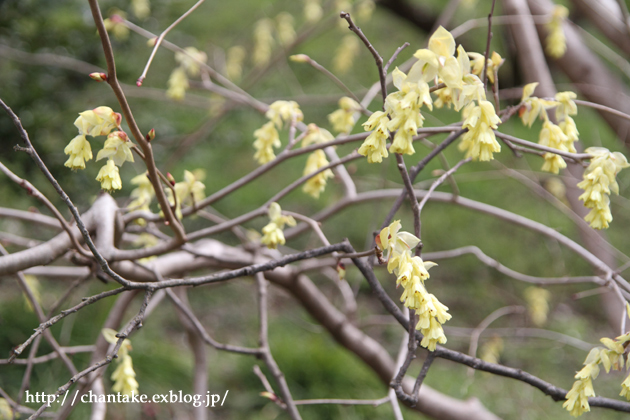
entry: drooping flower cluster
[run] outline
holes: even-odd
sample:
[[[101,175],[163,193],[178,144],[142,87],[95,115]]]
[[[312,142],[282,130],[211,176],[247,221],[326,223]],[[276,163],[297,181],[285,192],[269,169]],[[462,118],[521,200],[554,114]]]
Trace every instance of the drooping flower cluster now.
[[[379,249],[387,254],[384,256],[388,259],[387,268],[390,273],[395,273],[397,277],[397,286],[402,286],[404,290],[400,299],[409,310],[414,310],[419,319],[416,328],[424,335],[421,345],[430,351],[434,351],[438,343],[444,344],[447,340],[441,325],[452,317],[448,312],[448,308],[444,305],[432,294],[428,293],[425,287],[425,280],[429,278],[428,270],[437,264],[428,261],[424,261],[418,256],[412,256],[411,250],[419,243],[419,239],[411,233],[405,232],[399,232],[401,225],[400,221],[395,221],[387,227],[384,228],[376,238],[376,243]]]
[[[612,216],[610,210],[610,202],[609,195],[612,193],[619,194],[619,187],[615,177],[621,169],[629,167],[626,157],[619,152],[612,153],[605,148],[597,147],[592,147],[585,150],[585,152],[591,154],[593,157],[588,167],[584,172],[582,181],[576,185],[585,192],[578,198],[584,202],[585,207],[592,209],[584,218],[594,229],[601,229],[608,228],[609,224],[612,220]]]
[[[281,207],[275,202],[270,205],[268,212],[268,216],[271,222],[262,229],[263,236],[260,241],[270,249],[276,249],[278,245],[284,245],[286,241],[283,232],[284,225],[295,226],[297,221],[291,216],[282,216]]]
[[[495,75],[501,65],[504,63],[505,59],[500,56],[496,51],[493,51],[492,55],[488,58],[486,68],[486,73],[489,81],[494,84],[495,82]],[[471,73],[481,78],[484,66],[484,60],[485,56],[478,53],[471,52],[467,55],[473,59]]]
[[[476,159],[487,160],[492,159],[492,153],[500,151],[500,147],[494,136],[493,130],[500,121],[491,103],[487,102],[482,82],[476,74],[471,73],[471,64],[468,54],[461,45],[457,49],[453,36],[441,26],[430,38],[427,49],[416,50],[414,57],[418,60],[406,74],[396,68],[392,73],[394,86],[399,89],[386,97],[385,112],[374,113],[363,126],[365,130],[373,130],[359,150],[360,154],[367,156],[369,162],[381,162],[383,157],[387,157],[385,144],[391,133],[396,131],[389,152],[404,154],[415,154],[412,141],[424,119],[420,111],[423,105],[432,110],[433,103],[428,83],[436,80],[447,86],[438,90],[436,106],[442,107],[446,105],[458,111],[477,100],[477,106],[468,114],[470,118],[464,126],[470,130],[464,137],[462,148],[466,150],[468,155]],[[494,78],[494,71],[503,62],[498,54],[490,61]]]
[[[625,352],[625,348],[630,340],[630,332],[613,339],[605,337],[600,340],[604,347],[597,347],[592,349],[589,353],[584,363],[584,367],[575,376],[576,380],[571,389],[566,395],[566,400],[562,406],[573,416],[576,417],[591,410],[588,401],[589,396],[594,398],[595,394],[592,382],[599,374],[601,364],[607,373],[611,370],[621,370],[624,366]],[[625,397],[630,401],[630,375],[621,384],[622,389],[620,395]]]
[[[556,5],[552,12],[550,21],[546,26],[549,33],[546,39],[546,51],[551,57],[558,58],[562,57],[566,50],[566,38],[562,26],[569,13],[568,9],[561,5]]]
[[[189,87],[188,76],[194,77],[200,74],[200,63],[205,63],[207,59],[207,55],[193,47],[186,47],[183,52],[177,52],[175,55],[175,59],[180,65],[173,70],[168,80],[168,85],[167,96],[175,100],[180,100],[184,99],[186,91]]]
[[[272,148],[278,148],[281,144],[276,126],[280,130],[283,126],[283,122],[298,121],[303,121],[303,114],[296,102],[292,101],[276,101],[270,105],[265,115],[270,121],[265,124],[254,132],[255,139],[254,146],[256,150],[254,157],[261,165],[269,162],[275,158],[275,154]]]
[[[543,121],[543,126],[539,134],[539,144],[548,147],[575,154],[576,150],[573,143],[577,140],[579,134],[574,121],[570,116],[577,114],[577,107],[573,99],[577,96],[571,91],[557,93],[554,100],[547,100],[531,96],[539,83],[530,83],[523,88],[522,103],[519,113],[523,124],[530,127],[539,116]],[[543,157],[545,161],[541,169],[558,175],[560,169],[566,168],[566,163],[562,157],[553,153],[545,153]],[[548,116],[547,109],[554,107],[559,124],[553,123]]]
[[[328,115],[328,120],[333,126],[333,130],[340,133],[350,133],[354,127],[355,121],[353,117],[354,113],[360,110],[361,106],[354,99],[347,97],[342,97],[338,102],[340,108]]]
[[[228,77],[231,81],[236,81],[240,80],[242,75],[243,69],[243,63],[246,56],[246,50],[241,46],[237,45],[232,47],[227,50],[226,67],[226,73]]]
[[[304,192],[317,199],[322,191],[324,191],[328,178],[335,177],[331,169],[327,169],[308,179],[303,188]],[[321,144],[333,140],[332,134],[326,130],[321,128],[314,124],[309,124],[307,130],[306,134],[302,141],[303,147],[313,144]],[[303,174],[305,176],[311,174],[328,165],[329,163],[323,150],[319,149],[309,155]]]
[[[108,136],[103,148],[97,155],[96,161],[107,158],[107,164],[101,168],[96,178],[101,184],[102,189],[110,191],[122,188],[122,182],[119,175],[118,166],[122,166],[125,161],[134,161],[131,149],[133,145],[125,132],[120,129],[122,119],[121,114],[115,112],[109,107],[102,106],[92,110],[88,110],[80,113],[74,124],[79,129],[79,135],[72,139],[63,152],[70,156],[64,165],[73,170],[85,169],[85,162],[91,160],[93,156],[90,144],[85,136]]]
[[[128,207],[130,210],[149,211],[149,206],[155,194],[153,187],[146,173],[137,176],[131,179],[131,184],[138,186],[130,192],[130,196],[133,200],[129,203]],[[142,218],[137,220],[143,220]]]
[[[201,182],[205,177],[205,171],[202,169],[197,169],[192,172],[184,169],[184,181],[182,181],[175,183],[171,173],[167,174],[172,180],[175,192],[175,197],[171,189],[166,189],[165,191],[171,206],[175,205],[175,215],[180,219],[183,217],[181,209],[183,205],[193,206],[204,198],[205,185]]]
[[[529,287],[524,291],[524,296],[526,300],[529,314],[534,324],[539,327],[546,323],[549,310],[549,300],[551,297],[551,293],[546,289],[538,287]]]
[[[469,129],[463,136],[459,145],[459,149],[466,152],[466,156],[481,161],[488,161],[493,159],[493,153],[498,153],[501,149],[493,130],[498,128],[501,121],[496,114],[494,107],[491,102],[484,100],[480,100],[476,106],[471,103],[470,108],[467,113],[467,118],[464,120],[463,127]]]
[[[344,35],[336,50],[333,62],[333,68],[337,74],[345,74],[350,70],[360,50],[360,41],[354,34]]]
[[[113,392],[118,392],[124,395],[130,395],[137,394],[139,385],[135,378],[136,374],[133,368],[132,359],[128,352],[132,349],[130,340],[124,339],[122,344],[119,349],[118,354],[119,357],[116,359],[118,366],[112,374],[111,378],[114,382],[112,389]],[[106,341],[111,344],[116,344],[118,340],[116,336],[117,332],[111,329],[105,328],[102,333]]]

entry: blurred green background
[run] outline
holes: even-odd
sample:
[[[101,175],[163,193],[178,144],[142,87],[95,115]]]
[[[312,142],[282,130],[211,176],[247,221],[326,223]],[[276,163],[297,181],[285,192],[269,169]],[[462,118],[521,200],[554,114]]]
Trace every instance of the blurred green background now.
[[[108,85],[95,83],[83,72],[48,64],[32,64],[42,53],[68,57],[105,69],[105,64],[87,1],[6,1],[0,2],[0,44],[13,50],[0,54],[0,97],[19,115],[39,153],[79,208],[86,211],[100,189],[95,177],[100,165],[89,162],[85,171],[73,173],[64,167],[63,148],[76,133],[73,122],[79,112],[104,105],[120,110]],[[172,52],[160,49],[142,89],[134,86],[150,54],[147,39],[131,32],[126,39],[113,39],[118,73],[140,129],[158,131],[153,145],[158,167],[181,180],[184,169],[204,168],[208,195],[258,167],[253,157],[253,132],[266,121],[258,112],[239,105],[215,122],[217,97],[193,87],[181,103],[165,97],[168,75],[177,65]],[[317,398],[382,398],[388,389],[368,367],[334,341],[285,291],[271,288],[270,345],[296,399]],[[540,276],[591,275],[590,266],[554,241],[506,223],[449,204],[429,203],[423,211],[423,253],[475,244],[508,267],[527,274]],[[448,347],[467,353],[470,330],[496,309],[510,305],[524,305],[523,291],[527,286],[486,267],[471,255],[444,261],[431,271],[430,290],[449,307],[453,318],[447,324]],[[229,3],[208,1],[166,37],[180,47],[194,46],[208,54],[210,66],[223,70],[226,49],[239,44],[248,50],[242,83],[245,87],[255,71],[251,62],[252,30],[256,20],[286,11],[293,14],[298,31],[305,24],[302,2],[238,0]],[[462,196],[495,205],[543,223],[579,241],[573,222],[524,184],[505,175],[504,167],[513,168],[543,185],[554,175],[538,172],[542,162],[538,157],[515,158],[505,146],[495,162],[466,164],[455,175]],[[142,394],[156,394],[180,389],[190,393],[193,363],[184,333],[171,305],[165,301],[132,337],[134,365]],[[430,371],[425,383],[444,393],[462,399],[477,397],[490,410],[505,419],[545,419],[570,418],[560,405],[524,383],[478,372],[471,376],[464,367],[438,359]],[[229,283],[199,288],[189,297],[197,314],[218,341],[251,346],[257,345],[255,287],[252,279],[240,279]],[[307,122],[331,129],[325,116],[335,110],[343,93],[323,75],[307,65],[281,59],[247,92],[268,103],[277,99],[299,100]],[[213,412],[216,419],[280,419],[289,417],[258,393],[264,390],[252,370],[255,359],[209,350],[211,393],[230,391],[224,407]],[[506,336],[500,361],[568,389],[588,352],[557,341]],[[551,286],[552,300],[547,329],[594,343],[604,336],[614,337],[597,296],[574,300],[573,294],[594,288],[590,285]],[[378,5],[370,19],[358,20],[359,26],[386,60],[404,42],[411,43],[394,64],[400,64],[427,43],[428,34]],[[233,218],[257,207],[302,173],[306,155],[280,165],[215,205],[216,210]],[[348,208],[324,223],[322,228],[332,243],[348,237],[357,249],[365,249],[389,209],[390,202],[373,202]],[[0,358],[26,339],[38,323],[35,315],[27,310],[14,278],[0,277]],[[359,326],[395,355],[404,331],[399,326],[374,316],[386,314],[356,270],[349,267],[348,280],[357,292]],[[62,346],[93,344],[114,300],[97,302],[51,328]],[[0,160],[18,175],[31,181],[68,216],[59,199],[27,156],[12,149],[20,140],[8,117],[0,116]],[[340,38],[350,32],[337,22],[332,4],[313,35],[289,53],[305,53],[331,70]],[[116,9],[127,11],[129,19],[156,35],[190,7],[191,1],[152,0],[150,17],[137,19],[126,1],[100,1],[105,16]],[[363,158],[347,165],[360,190],[402,186],[393,158],[370,166]],[[620,197],[611,196],[614,221],[607,234],[611,243],[624,253],[630,249],[628,199],[630,171],[619,174]],[[596,113],[582,107],[577,121],[584,147],[600,146],[627,152]],[[339,418],[355,419],[393,418],[390,406],[374,407],[310,406],[299,408],[304,419]],[[318,201],[297,190],[282,201],[282,208],[310,215],[343,197],[342,185],[332,180]],[[369,51],[361,48],[350,71],[338,76],[360,96],[378,79]],[[496,27],[491,47],[507,59],[500,72],[501,88],[522,86],[504,28]],[[69,377],[62,363],[55,360],[36,367],[29,389],[51,393]],[[22,209],[39,206],[12,182],[0,182],[1,206]],[[486,17],[491,1],[462,2],[450,28],[470,18]],[[0,231],[41,239],[52,237],[52,232],[9,220],[0,220]],[[0,366],[0,386],[12,396],[18,391],[24,369],[20,366]],[[602,374],[594,384],[598,395],[616,398],[624,373]],[[64,293],[68,280],[42,280],[42,305],[46,310]],[[144,170],[138,162],[122,167],[123,190],[112,195],[123,205],[132,187],[128,181]],[[108,418],[151,418],[136,405],[108,405]],[[500,130],[536,142],[540,121],[528,130],[515,117]],[[484,52],[486,28],[478,28],[458,40],[470,51]],[[425,126],[435,126],[460,120],[453,110],[425,112]],[[534,326],[526,314],[501,317],[492,327],[517,328]],[[93,280],[76,292],[65,306],[110,287]],[[191,407],[161,404],[152,408],[159,419],[174,418]],[[418,187],[428,187],[442,166],[436,158],[418,178]],[[336,304],[340,301],[332,281],[315,273],[312,278]],[[318,245],[317,238],[309,234],[286,244],[295,249]],[[392,275],[383,270],[376,271],[392,297],[398,296]],[[419,2],[433,18],[441,12],[443,1]],[[594,408],[591,418],[620,419],[621,414]],[[398,213],[406,230],[412,230],[411,212],[405,207]],[[444,154],[452,166],[464,156],[453,146]],[[563,75],[552,67],[559,90],[571,89]],[[71,416],[74,420],[89,416],[89,405],[80,405]],[[409,166],[429,150],[418,144],[417,155],[405,158]],[[354,143],[337,148],[341,157],[359,146]],[[188,231],[205,224],[201,218],[187,221]],[[88,355],[72,356],[78,367],[86,366]],[[230,244],[239,244],[231,234],[216,237]],[[492,328],[481,337],[481,347],[493,337]],[[263,219],[250,222],[247,227],[261,230]],[[403,408],[406,418],[423,418],[417,413]],[[39,355],[52,351],[43,341]],[[419,372],[420,362],[413,363],[411,373]],[[14,50],[34,55],[16,57]],[[431,137],[432,142],[442,141],[444,135]],[[378,97],[369,109],[380,108]],[[107,389],[112,368],[105,373]],[[588,30],[589,23],[575,16]],[[353,132],[361,132],[361,119]],[[439,190],[451,191],[447,182]],[[280,136],[286,145],[286,129]]]

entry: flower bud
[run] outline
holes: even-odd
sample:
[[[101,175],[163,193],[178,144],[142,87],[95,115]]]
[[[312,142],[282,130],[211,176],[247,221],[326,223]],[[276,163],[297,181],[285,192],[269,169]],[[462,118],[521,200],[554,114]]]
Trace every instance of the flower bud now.
[[[92,73],[90,73],[89,76],[92,79],[98,82],[108,81],[107,80],[108,78],[106,73],[96,72]]]
[[[154,128],[152,128],[147,134],[145,137],[148,142],[152,141],[155,137],[156,133]]]
[[[302,54],[297,54],[289,57],[291,61],[299,63],[306,63],[310,61],[310,57],[308,55]]]
[[[173,185],[174,186],[176,182],[174,178],[170,172],[167,172],[166,176],[171,185]]]

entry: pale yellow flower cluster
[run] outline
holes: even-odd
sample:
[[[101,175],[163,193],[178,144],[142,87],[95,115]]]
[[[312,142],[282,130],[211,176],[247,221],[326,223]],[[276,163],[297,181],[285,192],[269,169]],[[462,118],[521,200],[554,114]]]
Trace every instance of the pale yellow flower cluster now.
[[[323,16],[323,11],[320,0],[304,0],[304,7],[303,12],[304,18],[307,22],[312,23],[318,22]]]
[[[137,210],[150,211],[149,206],[155,194],[153,187],[146,173],[133,177],[130,182],[137,187],[131,191],[130,196],[133,200],[129,203],[128,208],[131,210]],[[142,218],[137,220],[143,220]]]
[[[466,112],[467,116],[463,124],[463,128],[469,129],[463,136],[459,145],[459,149],[466,152],[466,157],[482,161],[486,161],[493,160],[493,153],[498,153],[501,149],[493,130],[498,128],[501,121],[496,114],[494,107],[491,102],[484,100],[480,100],[476,106],[472,102]]]
[[[440,302],[434,295],[427,292],[424,282],[429,278],[428,270],[437,264],[428,261],[424,261],[418,256],[412,256],[411,250],[421,241],[410,232],[399,232],[401,225],[400,221],[395,221],[387,227],[384,228],[376,238],[376,243],[379,249],[385,253],[388,260],[387,268],[390,273],[395,273],[397,277],[397,286],[401,286],[405,289],[400,299],[409,310],[414,310],[419,319],[415,329],[420,330],[424,337],[420,344],[430,351],[434,351],[438,343],[444,344],[447,340],[441,325],[451,318],[447,307]]]
[[[144,19],[150,15],[150,4],[149,0],[131,0],[131,5],[133,13],[140,19]]]
[[[502,338],[495,335],[492,339],[488,341],[481,347],[480,352],[480,358],[485,361],[491,363],[499,363],[501,355],[504,349],[504,342]]]
[[[291,216],[282,216],[280,204],[273,202],[270,206],[268,212],[268,216],[271,222],[262,229],[263,236],[260,241],[270,249],[276,249],[278,245],[284,245],[286,241],[283,232],[284,225],[295,226],[297,221]]]
[[[360,50],[360,40],[353,34],[343,36],[335,52],[335,55],[333,61],[333,68],[336,73],[343,74],[347,73],[351,69],[356,58]],[[346,21],[340,20],[344,23]]]
[[[353,117],[354,113],[361,110],[361,106],[354,99],[347,97],[342,97],[338,102],[339,108],[330,114],[328,116],[328,120],[333,126],[333,130],[340,133],[350,133],[354,127],[355,121]]]
[[[66,147],[63,152],[70,156],[64,165],[74,170],[85,169],[85,161],[91,160],[93,156],[90,145],[85,136],[99,136],[108,135],[103,148],[97,155],[96,161],[107,158],[107,164],[101,168],[96,178],[101,184],[102,189],[110,191],[123,188],[117,165],[120,166],[126,161],[134,162],[131,150],[133,144],[129,139],[126,133],[120,130],[121,114],[115,112],[109,107],[102,106],[92,110],[88,110],[80,113],[74,124],[80,132]],[[119,130],[112,132],[115,127]]]
[[[576,380],[571,389],[567,394],[563,406],[572,416],[576,417],[591,410],[588,401],[588,397],[595,397],[592,381],[597,378],[600,371],[600,363],[608,374],[611,369],[620,370],[624,367],[625,349],[626,343],[630,341],[630,332],[614,339],[615,340],[605,337],[599,341],[606,347],[597,347],[592,349],[589,353],[584,363],[584,368],[575,375]],[[622,390],[620,394],[630,400],[630,375],[622,383]]]
[[[320,193],[324,191],[328,178],[335,177],[331,169],[326,169],[308,180],[303,187],[303,191],[315,198],[319,198]],[[313,144],[322,144],[330,141],[334,138],[329,131],[321,128],[314,124],[309,124],[307,128],[306,134],[302,141],[303,147]],[[328,165],[329,163],[323,150],[319,149],[309,155],[303,174],[305,176],[311,174]]]
[[[467,151],[467,155],[476,159],[489,160],[493,158],[492,153],[501,151],[493,131],[500,122],[492,104],[486,100],[483,84],[477,75],[471,73],[471,64],[468,54],[461,45],[457,49],[453,36],[441,26],[430,38],[427,49],[416,50],[414,57],[418,60],[406,74],[396,68],[392,73],[394,86],[399,89],[386,97],[385,112],[374,113],[363,126],[367,130],[373,130],[359,150],[360,155],[368,156],[368,162],[381,162],[383,157],[387,157],[385,143],[391,132],[396,131],[389,152],[404,154],[415,154],[412,141],[424,119],[420,111],[423,105],[432,110],[433,104],[428,83],[435,80],[445,84],[446,88],[438,89],[436,106],[453,106],[456,112],[471,104],[467,120],[463,125],[470,130],[464,137],[460,148]],[[494,75],[494,69],[501,65],[502,60],[498,54],[490,61]],[[477,106],[472,107],[472,101],[477,101]]]
[[[552,12],[550,21],[546,26],[548,33],[546,40],[546,51],[551,57],[558,58],[562,57],[566,51],[566,37],[562,27],[564,22],[568,16],[569,12],[567,8],[561,5],[556,5]]]
[[[112,33],[115,38],[120,41],[123,41],[127,39],[129,35],[129,30],[127,26],[123,23],[121,19],[126,19],[126,13],[118,8],[113,8],[115,9],[110,10],[110,17],[103,20],[105,28],[108,32]]]
[[[118,366],[112,374],[111,378],[114,382],[112,389],[113,392],[119,392],[124,395],[128,395],[137,394],[139,385],[135,378],[136,374],[133,368],[132,359],[128,352],[132,349],[130,340],[124,339],[122,344],[119,349],[117,361]],[[116,336],[117,332],[111,329],[105,328],[102,333],[107,342],[111,344],[116,344],[118,340]]]
[[[173,70],[168,80],[168,89],[166,93],[167,96],[175,100],[181,100],[185,98],[186,91],[189,87],[188,76],[194,77],[200,74],[200,63],[205,63],[207,60],[207,55],[193,47],[186,47],[182,53],[182,51],[178,51],[175,55],[175,59],[179,64],[179,66]]]
[[[176,217],[182,219],[183,217],[181,209],[183,204],[191,206],[200,201],[205,197],[204,191],[206,186],[201,182],[205,177],[205,171],[202,169],[198,169],[192,172],[187,170],[184,171],[184,181],[174,183],[174,177],[173,179],[169,172],[168,176],[172,178],[174,184],[175,198],[171,189],[166,189],[165,192],[167,197],[172,207],[174,204]],[[162,212],[159,214],[163,216]]]
[[[583,179],[577,186],[585,191],[578,199],[584,201],[585,207],[592,209],[584,218],[594,229],[601,229],[608,228],[612,218],[610,210],[610,202],[609,195],[612,193],[619,194],[619,187],[615,177],[621,169],[629,167],[626,157],[622,154],[618,152],[612,153],[605,148],[597,147],[592,147],[585,150],[585,152],[591,154],[593,157],[588,167],[584,172]]]
[[[525,290],[524,294],[530,317],[535,325],[539,327],[546,323],[549,310],[549,301],[551,297],[551,293],[545,289],[537,287],[529,287]]]
[[[254,157],[261,165],[269,162],[275,158],[275,154],[272,148],[278,148],[281,144],[276,126],[279,129],[283,127],[283,122],[298,121],[303,121],[303,114],[296,102],[292,101],[276,101],[270,105],[265,115],[270,121],[265,124],[254,132],[255,139],[254,146],[256,150]]]
[[[244,60],[246,56],[246,50],[241,46],[236,45],[232,47],[227,50],[226,67],[226,73],[230,80],[237,81],[241,79],[242,75],[242,68]]]
[[[530,83],[523,88],[522,105],[519,111],[522,123],[530,127],[538,117],[544,120],[542,129],[539,134],[539,144],[562,151],[576,153],[574,142],[578,140],[579,133],[571,115],[577,115],[577,107],[574,101],[576,94],[570,91],[557,93],[554,100],[546,100],[531,96],[539,83]],[[543,157],[545,161],[541,169],[558,175],[560,169],[566,168],[566,163],[562,157],[553,153],[545,153]],[[556,124],[549,119],[547,109],[555,107],[556,117],[560,122]]]
[[[296,33],[293,25],[294,23],[294,18],[290,13],[286,12],[280,12],[276,17],[276,27],[277,35],[279,43],[283,46],[287,46],[293,42],[296,37]]]
[[[494,84],[495,82],[495,75],[499,68],[505,61],[495,50],[488,59],[486,67],[486,73],[489,81]],[[472,73],[480,77],[483,71],[484,64],[484,60],[485,56],[481,54],[472,52],[467,55],[473,59],[472,64]]]

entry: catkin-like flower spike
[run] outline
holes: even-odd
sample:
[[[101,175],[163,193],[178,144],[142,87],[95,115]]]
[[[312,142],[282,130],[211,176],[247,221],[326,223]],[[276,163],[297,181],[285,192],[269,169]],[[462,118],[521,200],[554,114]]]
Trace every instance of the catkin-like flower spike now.
[[[566,19],[569,13],[568,9],[565,7],[560,5],[556,5],[551,15],[551,20],[546,26],[549,33],[546,39],[546,51],[552,58],[559,58],[563,56],[566,51],[566,37],[562,28],[564,20]]]
[[[302,190],[316,199],[319,198],[320,193],[324,191],[328,178],[333,178],[334,175],[331,169],[327,169],[310,178],[305,184]],[[304,175],[308,175],[328,165],[329,163],[323,150],[316,150],[309,155],[303,174]]]
[[[91,160],[93,156],[90,145],[84,134],[78,134],[64,149],[64,153],[69,156],[68,160],[63,165],[73,170],[85,169],[85,161]]]
[[[296,37],[296,33],[293,25],[294,21],[293,17],[290,13],[286,12],[280,12],[276,17],[276,24],[277,38],[282,46],[287,46],[294,41]]]
[[[616,176],[621,169],[629,167],[626,157],[622,154],[618,152],[611,153],[607,149],[599,147],[591,147],[585,151],[593,156],[588,167],[584,172],[583,179],[577,186],[585,191],[578,199],[584,201],[585,207],[592,209],[584,219],[594,228],[599,229],[608,228],[609,224],[612,220],[609,204],[610,204],[609,196],[611,192],[618,194],[619,188],[616,180]]]
[[[302,141],[302,147],[306,147],[312,144],[320,144],[328,142],[334,139],[333,135],[327,130],[319,127],[316,124],[312,123],[307,126],[307,132]]]
[[[546,323],[549,310],[549,300],[551,297],[551,293],[545,289],[537,287],[530,287],[525,290],[524,295],[527,302],[527,305],[530,316],[534,324],[539,327]]]
[[[273,35],[272,37],[273,24],[271,20],[267,18],[264,18],[256,22],[254,30],[254,42],[253,61],[254,65],[260,67],[266,65],[270,60],[273,43]]]
[[[519,110],[519,115],[524,125],[530,127],[539,115],[543,120],[548,120],[548,116],[545,108],[550,108],[558,105],[558,102],[546,100],[531,96],[538,84],[538,82],[534,82],[526,85],[524,87],[521,101],[523,104]]]
[[[559,126],[553,123],[547,119],[544,123],[539,135],[539,143],[540,145],[556,149],[567,152],[569,151],[567,145],[570,141]],[[541,170],[556,174],[558,174],[560,169],[566,168],[566,163],[562,157],[553,153],[545,153],[543,157],[545,161],[541,169]]]
[[[506,61],[495,50],[492,54],[488,59],[486,69],[486,73],[488,78],[491,83],[495,84],[495,74],[499,67]],[[472,68],[472,73],[480,78],[483,71],[484,64],[484,60],[485,56],[481,54],[473,52],[467,54],[473,59]]]
[[[373,130],[363,143],[358,150],[358,153],[367,157],[368,163],[378,163],[382,162],[382,159],[388,157],[388,152],[386,146],[386,142],[389,137],[389,131],[386,127],[389,122],[386,112],[378,111],[373,113],[363,126],[366,131]]]
[[[133,200],[129,203],[128,208],[131,210],[139,210],[150,211],[149,206],[155,194],[153,187],[146,173],[144,174],[140,174],[130,180],[131,184],[138,186],[130,192],[130,196]],[[137,220],[143,220],[142,218]]]
[[[109,134],[107,139],[105,142],[104,147],[97,155],[96,161],[106,158],[111,159],[118,166],[122,166],[125,161],[134,162],[133,155],[130,148],[133,144],[129,139],[126,133],[122,131],[116,131]]]
[[[169,97],[177,101],[184,100],[186,92],[189,86],[189,84],[185,69],[181,67],[177,67],[173,71],[169,77],[168,82],[168,88],[166,94]]]
[[[497,128],[501,121],[497,115],[492,104],[489,101],[481,100],[477,106],[472,106],[468,111],[468,115],[463,124],[463,128],[468,128],[459,145],[459,149],[466,152],[466,157],[482,161],[488,161],[494,159],[492,154],[500,152],[501,148],[497,141],[493,130]]]
[[[323,14],[323,10],[320,3],[320,0],[305,0],[303,12],[304,17],[307,22],[312,23],[318,22],[322,18]]]
[[[275,158],[275,154],[273,150],[274,147],[279,148],[281,145],[278,132],[275,127],[273,122],[269,121],[260,128],[254,131],[254,135],[256,139],[254,143],[254,147],[256,150],[254,157],[261,165],[269,162]]]
[[[246,50],[241,46],[237,45],[232,47],[227,50],[226,67],[226,73],[230,80],[237,81],[241,79],[242,73],[242,68],[244,60],[246,56]]]
[[[341,41],[338,48],[337,47],[333,61],[333,69],[340,74],[345,74],[350,70],[360,50],[360,42],[354,34],[344,35]]]

